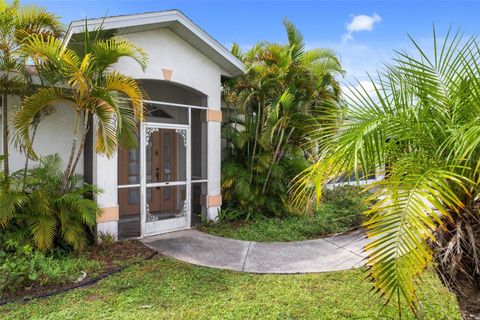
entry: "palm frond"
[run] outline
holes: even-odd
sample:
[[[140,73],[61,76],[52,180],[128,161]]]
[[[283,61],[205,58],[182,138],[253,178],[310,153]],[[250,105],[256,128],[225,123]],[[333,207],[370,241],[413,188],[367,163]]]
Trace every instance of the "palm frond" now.
[[[289,42],[289,46],[291,51],[292,58],[294,61],[301,58],[304,53],[305,45],[303,37],[301,33],[288,19],[284,19],[284,21],[283,21],[287,34]]]
[[[345,107],[339,115],[340,119],[324,122],[319,118],[310,143],[311,149],[320,152],[315,163],[298,176],[291,187],[293,201],[300,206],[310,205],[314,199],[319,203],[324,189],[328,183],[353,174],[358,182],[365,173],[379,171],[385,178],[365,188],[377,202],[366,213],[369,219],[366,223],[368,234],[374,241],[366,247],[368,255],[369,273],[374,282],[374,288],[389,299],[406,299],[413,310],[420,312],[417,295],[418,275],[438,257],[432,249],[433,243],[446,243],[450,235],[446,228],[471,215],[477,202],[478,194],[477,188],[480,150],[478,109],[479,78],[477,37],[463,38],[461,32],[448,32],[444,41],[439,44],[434,30],[434,43],[433,54],[429,54],[412,38],[413,52],[398,52],[392,63],[374,77],[370,76],[371,88],[366,88],[359,83],[349,87],[344,98]],[[466,263],[451,262],[463,266],[469,265],[470,271],[478,280],[479,274],[473,258]],[[444,236],[447,240],[436,241],[439,234]]]
[[[30,125],[34,122],[36,117],[45,109],[60,103],[72,104],[72,99],[66,95],[62,89],[56,88],[43,88],[38,90],[38,92],[27,98],[25,100],[20,110],[15,115],[13,121],[14,128],[17,132],[19,137],[22,141],[24,146],[27,151],[27,154],[36,159],[36,154],[31,145],[30,129]]]
[[[113,72],[105,77],[104,83],[102,83],[106,90],[113,91],[117,92],[124,95],[130,102],[135,116],[138,120],[142,121],[144,116],[143,94],[141,88],[135,80],[130,77],[121,74],[117,72]]]
[[[462,208],[464,204],[452,190],[452,184],[464,188],[467,181],[461,176],[452,172],[451,168],[442,168],[437,165],[433,165],[426,167],[424,162],[420,162],[416,167],[411,167],[411,160],[402,165],[398,164],[391,169],[389,179],[380,181],[369,186],[369,190],[376,190],[371,198],[380,199],[366,213],[369,218],[365,225],[368,229],[368,236],[376,240],[366,246],[366,250],[369,255],[368,263],[371,267],[369,273],[373,279],[375,288],[383,293],[389,299],[398,299],[403,296],[414,309],[418,309],[416,291],[417,285],[415,280],[432,261],[432,251],[429,245],[429,241],[435,241],[434,233],[439,226],[443,226],[443,219],[452,219],[452,214]]]
[[[46,8],[31,4],[32,5],[23,5],[19,7],[16,13],[16,25],[18,40],[20,42],[24,40],[26,36],[34,34],[53,35],[51,36],[59,37],[63,30],[63,27],[60,22],[59,17],[47,11]]]
[[[96,64],[100,71],[102,71],[110,67],[114,64],[118,62],[120,58],[125,57],[132,58],[139,64],[143,71],[146,70],[148,59],[147,53],[142,49],[125,39],[114,37],[104,40],[95,42],[92,47],[92,52],[96,59]]]

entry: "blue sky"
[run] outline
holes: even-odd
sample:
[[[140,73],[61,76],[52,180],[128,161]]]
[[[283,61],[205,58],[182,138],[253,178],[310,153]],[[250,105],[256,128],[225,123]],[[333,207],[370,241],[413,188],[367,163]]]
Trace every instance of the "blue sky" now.
[[[356,79],[361,81],[366,79],[366,72],[373,72],[391,59],[394,49],[407,49],[411,46],[407,37],[407,33],[412,35],[423,45],[431,47],[432,23],[436,26],[438,35],[444,35],[450,26],[461,29],[467,34],[474,34],[480,31],[478,16],[480,9],[480,1],[286,1],[142,1],[136,0],[98,1],[66,0],[58,1],[29,1],[45,6],[62,17],[65,23],[86,17],[93,18],[108,15],[128,14],[178,8],[220,42],[228,47],[235,41],[245,49],[260,40],[267,40],[273,42],[284,42],[286,37],[281,20],[286,17],[296,24],[303,34],[308,47],[328,47],[337,51],[347,72],[346,82]]]

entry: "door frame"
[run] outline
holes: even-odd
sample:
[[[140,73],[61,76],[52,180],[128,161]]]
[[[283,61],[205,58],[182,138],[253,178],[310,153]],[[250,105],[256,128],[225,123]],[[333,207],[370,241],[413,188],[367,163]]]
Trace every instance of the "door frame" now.
[[[142,122],[140,129],[140,236],[143,237],[162,233],[191,228],[191,146],[190,125],[149,122]],[[185,144],[186,150],[186,181],[159,182],[146,184],[146,165],[147,129],[157,130],[166,129],[181,130],[185,135],[181,134]],[[168,219],[152,222],[148,222],[149,226],[147,226],[147,191],[147,186],[152,187],[179,186],[185,185],[186,191],[186,195],[184,207],[186,210],[186,215],[182,217]],[[180,165],[177,163],[177,171]]]

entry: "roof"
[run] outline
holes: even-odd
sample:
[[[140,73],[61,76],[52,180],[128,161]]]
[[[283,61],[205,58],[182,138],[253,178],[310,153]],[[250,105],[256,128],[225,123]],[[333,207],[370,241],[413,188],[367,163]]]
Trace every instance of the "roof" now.
[[[112,30],[118,35],[162,28],[168,28],[195,48],[213,61],[229,74],[225,76],[238,76],[244,74],[244,64],[227,49],[191,20],[184,15],[180,10],[172,10],[146,13],[126,15],[113,16],[88,20],[88,26],[89,32],[100,26],[105,30]],[[84,32],[85,28],[85,20],[77,20],[71,22],[68,29],[66,40],[69,41],[72,35]]]

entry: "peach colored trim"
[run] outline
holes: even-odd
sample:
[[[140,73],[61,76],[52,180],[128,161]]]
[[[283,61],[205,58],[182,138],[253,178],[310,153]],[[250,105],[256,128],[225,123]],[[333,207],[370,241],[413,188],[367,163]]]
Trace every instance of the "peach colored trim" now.
[[[208,198],[208,207],[218,207],[222,205],[222,195],[220,194],[218,195],[213,196],[209,195]]]
[[[213,122],[222,122],[222,111],[216,110],[208,109],[208,121]]]
[[[169,69],[162,68],[162,72],[163,74],[164,80],[171,80],[173,72],[173,70]]]
[[[105,208],[101,208],[102,213],[101,214],[101,215],[97,217],[96,222],[97,220],[97,223],[114,221],[118,221],[119,219],[119,207],[117,206],[113,207]]]

